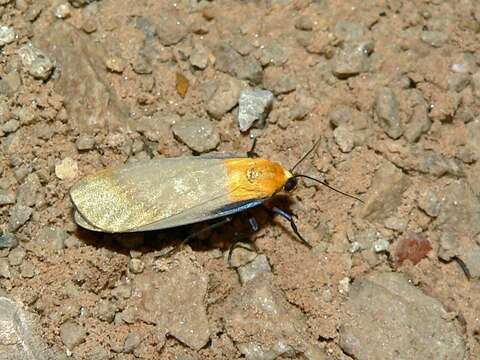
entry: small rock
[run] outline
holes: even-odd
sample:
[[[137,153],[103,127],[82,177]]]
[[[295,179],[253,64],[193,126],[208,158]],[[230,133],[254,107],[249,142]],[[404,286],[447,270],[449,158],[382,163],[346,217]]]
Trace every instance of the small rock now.
[[[254,251],[246,249],[244,246],[237,246],[232,250],[231,261],[230,259],[230,264],[233,268],[237,268],[245,265],[249,263],[254,260],[257,256],[257,255]]]
[[[379,239],[375,241],[373,245],[373,250],[377,253],[388,252],[390,245],[389,241],[385,239]]]
[[[436,217],[440,214],[441,204],[437,196],[433,191],[429,190],[426,190],[421,193],[419,198],[418,199],[418,206],[428,215],[432,217]]]
[[[177,138],[195,152],[202,153],[213,150],[220,144],[220,138],[218,132],[212,122],[207,119],[202,117],[198,118],[192,116],[186,117],[172,126],[172,130],[176,138]]]
[[[158,16],[158,20],[156,22],[156,34],[161,44],[165,46],[169,46],[177,44],[185,38],[188,32],[188,28],[182,19],[170,13],[162,13]]]
[[[126,67],[126,63],[125,62],[121,57],[117,56],[111,56],[106,59],[105,63],[107,70],[108,70],[115,73],[122,73]]]
[[[54,16],[57,18],[61,19],[65,19],[71,16],[71,8],[70,4],[66,3],[62,4],[59,4],[54,10]]]
[[[66,248],[76,248],[81,246],[81,242],[76,235],[72,235],[67,238],[67,239],[66,238],[64,243]]]
[[[451,233],[442,233],[440,236],[438,253],[438,257],[445,261],[449,261],[453,258],[458,255],[458,244],[456,240],[455,235]]]
[[[60,325],[60,336],[62,340],[65,345],[69,350],[73,350],[77,346],[85,341],[87,335],[85,329],[81,326],[74,322],[70,320]]]
[[[335,37],[345,42],[357,41],[365,36],[367,29],[359,23],[341,20],[337,22],[333,30]]]
[[[259,84],[262,80],[263,74],[263,70],[261,65],[254,57],[250,55],[243,57],[227,44],[221,44],[215,48],[214,47],[213,53],[215,57],[215,68],[233,76],[240,80],[247,80],[255,84]]]
[[[444,45],[448,40],[448,34],[444,32],[436,31],[431,31],[425,30],[421,32],[421,40],[426,43],[434,47],[440,47]]]
[[[66,231],[56,227],[49,227],[42,229],[38,236],[38,241],[44,244],[48,247],[55,251],[62,250],[65,246],[65,240],[67,239],[68,235]]]
[[[285,64],[288,60],[288,54],[284,46],[280,46],[279,44],[275,43],[267,43],[261,50],[260,57],[259,59],[262,65],[263,66],[274,65],[279,66]]]
[[[5,133],[12,133],[16,131],[20,127],[20,123],[19,121],[15,119],[12,119],[8,121],[1,126],[1,130]]]
[[[215,92],[213,94],[207,104],[207,112],[213,117],[217,119],[221,119],[223,115],[229,111],[236,106],[239,100],[240,92],[240,83],[236,79],[230,78],[225,78],[219,82]]]
[[[145,56],[136,56],[133,61],[132,63],[132,67],[135,73],[139,74],[140,75],[151,74],[153,70],[148,60]]]
[[[137,274],[142,273],[145,267],[145,265],[142,260],[135,258],[129,260],[129,269],[132,273]]]
[[[81,134],[77,139],[75,144],[76,144],[77,149],[81,151],[88,150],[92,150],[95,145],[95,139],[93,136],[86,134]]]
[[[72,6],[77,8],[84,7],[89,4],[97,0],[69,0],[69,1]]]
[[[114,288],[111,293],[113,297],[120,300],[123,299],[127,299],[131,297],[132,292],[132,288],[130,285],[126,284],[121,284]]]
[[[254,260],[238,268],[238,272],[240,279],[241,283],[244,284],[252,280],[260,274],[265,273],[271,273],[271,269],[270,265],[266,256],[262,254],[257,256]]]
[[[124,343],[123,350],[124,353],[132,353],[136,347],[137,348],[140,344],[142,340],[142,339],[141,335],[135,332],[130,332],[127,336]]]
[[[246,90],[241,92],[239,102],[238,120],[239,122],[240,131],[244,132],[251,128],[256,121],[258,127],[264,127],[266,118],[273,104],[274,97],[272,92],[265,90]]]
[[[299,30],[306,31],[310,31],[313,29],[314,23],[314,22],[310,16],[306,15],[301,15],[303,16],[298,17],[295,22],[295,28]]]
[[[19,187],[17,193],[17,203],[27,206],[34,206],[37,200],[37,194],[41,187],[40,179],[37,174],[33,173],[28,175],[23,183]]]
[[[32,208],[20,204],[16,204],[11,210],[10,214],[9,227],[11,231],[15,231],[17,230],[29,220],[33,212]]]
[[[369,195],[362,210],[363,216],[371,220],[375,219],[380,220],[387,218],[400,206],[404,191],[408,188],[410,181],[406,175],[399,169],[390,163],[385,163],[376,171],[370,188]]]
[[[345,277],[341,279],[338,284],[338,289],[339,293],[344,295],[349,293],[350,289],[350,283],[351,279],[349,277]]]
[[[35,275],[35,267],[32,262],[28,261],[24,261],[20,266],[20,273],[23,278],[33,278]]]
[[[11,278],[10,266],[8,260],[4,258],[0,258],[0,278],[7,278],[7,279]]]
[[[102,299],[97,303],[96,307],[95,314],[101,321],[105,321],[109,323],[113,322],[115,315],[117,311],[117,307],[111,302],[107,300]]]
[[[427,295],[413,285],[403,274],[392,272],[376,274],[355,280],[349,294],[349,298],[341,312],[342,320],[339,328],[340,338],[339,345],[345,353],[356,359],[398,359],[400,354],[402,359],[464,359],[466,354],[465,343],[459,325],[456,320],[446,320],[447,311],[438,300]]]
[[[423,259],[432,249],[430,242],[421,234],[413,232],[408,232],[397,241],[395,253],[397,265],[401,265],[405,260],[410,260],[413,265],[415,265]]]
[[[449,90],[455,92],[459,93],[465,89],[470,83],[470,79],[471,79],[470,75],[467,73],[453,73],[448,75],[448,86]]]
[[[88,34],[95,32],[97,29],[97,23],[95,19],[91,17],[89,17],[83,22],[82,27],[83,31],[84,31]]]
[[[17,247],[13,249],[9,252],[8,258],[9,264],[12,266],[16,266],[21,265],[23,261],[26,256],[26,251],[21,247]]]
[[[393,216],[386,219],[385,218],[384,224],[387,229],[403,232],[407,227],[407,222],[403,219],[397,217],[397,216]]]
[[[16,200],[16,195],[13,191],[9,190],[0,189],[0,206],[3,205],[5,205],[14,204]]]
[[[230,43],[231,47],[238,53],[243,56],[246,56],[252,52],[253,48],[252,44],[248,41],[246,37],[239,35],[235,36],[234,35],[230,41]]]
[[[464,263],[468,272],[469,277],[473,279],[480,279],[480,246],[474,245],[469,247],[460,249],[458,256]]]
[[[209,59],[209,50],[204,46],[200,45],[196,45],[192,51],[192,53],[189,59],[190,62],[193,67],[203,70],[208,67]]]
[[[380,89],[377,93],[375,104],[375,113],[380,124],[383,128],[386,134],[392,138],[395,139],[399,138],[402,134],[403,130],[400,118],[397,99],[396,99],[395,95],[391,89],[385,87]]]
[[[0,26],[0,47],[3,47],[4,45],[12,43],[15,40],[16,36],[16,35],[13,29],[7,26]]]
[[[427,105],[417,105],[413,110],[413,112],[408,124],[406,126],[404,136],[409,142],[413,143],[417,141],[423,133],[425,133],[429,131],[431,127],[431,121],[428,115]]]
[[[265,71],[263,82],[264,87],[272,91],[276,95],[285,94],[291,92],[295,90],[297,86],[294,76],[286,73],[282,68],[278,67],[270,66]]]
[[[0,235],[0,249],[10,249],[14,248],[18,245],[18,241],[14,233],[4,233]]]
[[[77,161],[69,157],[66,157],[66,158],[62,160],[56,165],[55,166],[55,174],[59,179],[64,180],[68,180],[72,179],[76,177],[78,172],[78,166]]]
[[[333,132],[333,134],[335,141],[339,147],[342,152],[347,153],[351,152],[353,149],[355,145],[354,140],[354,135],[352,131],[346,127],[344,126],[338,126]]]
[[[21,59],[23,65],[26,69],[34,78],[43,80],[47,80],[50,76],[54,68],[54,64],[52,60],[44,53],[30,43],[20,48],[18,52]]]
[[[349,44],[339,51],[337,55],[333,58],[332,69],[333,73],[337,78],[341,79],[345,79],[359,74],[368,71],[369,67],[368,57],[368,53],[362,45],[357,45]]]

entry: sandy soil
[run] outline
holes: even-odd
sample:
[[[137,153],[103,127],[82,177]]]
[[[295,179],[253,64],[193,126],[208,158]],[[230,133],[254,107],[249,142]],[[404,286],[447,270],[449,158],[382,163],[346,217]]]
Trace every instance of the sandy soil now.
[[[480,189],[478,182],[480,151],[480,5],[474,0],[450,1],[307,1],[236,1],[0,0],[0,230],[0,295],[5,298],[4,317],[13,323],[17,305],[33,319],[0,338],[0,358],[151,359],[480,359]],[[157,256],[203,225],[163,231],[125,235],[102,234],[81,229],[73,222],[69,190],[77,180],[100,169],[142,159],[216,152],[247,152],[254,136],[258,139],[255,152],[289,168],[319,139],[319,147],[296,171],[322,179],[338,189],[364,199],[364,204],[307,180],[299,182],[298,190],[273,198],[274,204],[295,214],[300,233],[313,245],[310,249],[297,240],[286,221],[261,208],[250,211],[261,227],[250,239],[257,247],[235,249],[231,268],[226,258],[234,233],[248,230],[248,215],[238,216],[232,223],[203,235],[166,260]],[[245,132],[239,131],[239,97],[250,89],[266,89],[274,96],[272,107],[258,112],[267,118]]]

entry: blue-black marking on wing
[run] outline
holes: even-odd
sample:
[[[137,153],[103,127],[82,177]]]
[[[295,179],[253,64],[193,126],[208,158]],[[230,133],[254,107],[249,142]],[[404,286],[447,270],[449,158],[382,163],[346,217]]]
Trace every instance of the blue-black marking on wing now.
[[[255,199],[253,200],[246,200],[226,205],[216,210],[212,215],[215,215],[215,217],[219,217],[226,216],[244,211],[245,210],[252,208],[261,204],[264,202],[264,199]]]

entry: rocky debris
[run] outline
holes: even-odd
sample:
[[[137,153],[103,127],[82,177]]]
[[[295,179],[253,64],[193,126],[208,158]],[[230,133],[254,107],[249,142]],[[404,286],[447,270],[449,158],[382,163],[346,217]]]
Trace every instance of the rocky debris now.
[[[52,73],[55,66],[54,62],[42,51],[34,46],[30,42],[28,44],[19,49],[18,53],[23,65],[30,75],[37,79],[46,80],[49,78]]]
[[[271,269],[270,265],[266,256],[262,254],[258,256],[250,262],[238,268],[238,272],[240,279],[241,283],[244,284],[252,280],[261,274],[267,273],[271,273]]]
[[[17,131],[20,126],[20,122],[18,120],[12,119],[8,121],[1,126],[1,131],[8,134],[8,133],[12,133],[16,131]]]
[[[436,193],[429,189],[426,189],[419,195],[418,200],[418,206],[428,215],[432,217],[436,217],[440,214],[441,204]]]
[[[259,275],[229,296],[224,313],[226,331],[240,352],[249,360],[258,359],[273,359],[279,356],[292,357],[297,357],[313,348],[308,342],[306,320],[300,310],[293,307],[287,302],[280,290],[273,285],[269,274]]]
[[[72,10],[70,4],[68,3],[62,3],[64,4],[59,4],[59,5],[55,7],[53,13],[56,18],[61,19],[66,19],[70,17],[71,15]]]
[[[463,247],[459,249],[458,254],[459,259],[462,261],[465,266],[468,277],[472,279],[480,279],[480,246],[475,244],[467,247]]]
[[[7,278],[7,279],[11,278],[10,266],[8,260],[4,258],[0,258],[0,278]]]
[[[12,232],[17,230],[29,220],[33,212],[33,209],[27,206],[21,205],[22,204],[17,204],[11,209],[10,213],[9,228]]]
[[[239,81],[233,78],[225,76],[219,81],[215,84],[216,88],[207,103],[206,110],[213,118],[217,119],[221,119],[223,115],[232,109],[236,106],[239,100],[241,85]]]
[[[285,72],[281,67],[270,66],[264,71],[263,85],[265,88],[271,91],[277,96],[283,94],[290,93],[296,89],[297,85],[295,78],[292,74],[285,73]]]
[[[367,45],[362,43],[363,44],[348,44],[338,51],[338,52],[332,61],[332,71],[335,76],[340,79],[345,79],[359,74],[368,71],[369,65],[368,56],[371,49]]]
[[[3,47],[4,45],[12,43],[15,40],[16,36],[15,32],[12,28],[2,25],[4,26],[0,26],[0,47]]]
[[[21,247],[17,247],[13,249],[12,249],[8,255],[8,260],[10,265],[13,266],[17,266],[22,264],[26,256],[26,251]]]
[[[69,237],[66,231],[60,228],[56,227],[45,227],[39,232],[38,237],[38,241],[44,245],[43,248],[49,248],[55,251],[62,250],[65,246],[65,240]]]
[[[124,353],[132,353],[134,349],[138,347],[142,341],[142,338],[140,334],[136,332],[130,332],[127,336],[124,343],[123,350]]]
[[[62,340],[65,345],[69,350],[73,350],[77,346],[84,342],[86,338],[87,334],[85,330],[82,326],[71,320],[66,321],[68,322],[63,323],[60,327],[60,336]]]
[[[233,76],[240,80],[247,80],[254,84],[259,84],[262,80],[263,70],[261,65],[252,55],[242,56],[238,53],[228,44],[220,44],[213,49],[213,53],[215,57],[215,68],[220,71],[224,72]]]
[[[404,137],[411,143],[418,141],[421,135],[429,131],[431,127],[431,121],[428,116],[428,112],[426,104],[422,105],[418,105],[414,107],[413,111],[408,123],[405,127]]]
[[[313,18],[307,15],[301,15],[295,20],[295,24],[294,25],[296,29],[304,31],[309,31],[313,30],[314,24]]]
[[[196,68],[202,70],[206,69],[209,63],[209,56],[210,52],[205,46],[198,44],[193,48],[192,53],[189,59],[191,65]]]
[[[141,302],[138,307],[138,317],[145,322],[156,324],[159,333],[168,334],[174,337],[189,347],[197,350],[205,346],[210,338],[210,330],[206,310],[205,299],[207,288],[208,278],[198,264],[194,264],[186,250],[174,258],[176,260],[166,264],[166,269],[160,273],[155,273],[146,270],[135,277],[134,282],[135,293],[140,295]]]
[[[188,28],[184,22],[180,17],[175,16],[175,14],[167,12],[155,17],[156,34],[161,44],[165,46],[169,46],[177,44],[185,38],[188,32]]]
[[[0,249],[10,249],[14,248],[18,245],[18,241],[15,235],[15,234],[6,232],[0,235]]]
[[[144,262],[141,260],[136,258],[132,258],[129,262],[129,269],[132,273],[137,274],[142,273],[145,267],[145,266]]]
[[[107,71],[104,65],[104,59],[108,58],[103,48],[96,42],[91,41],[89,37],[65,22],[57,22],[44,34],[40,36],[39,41],[55,58],[61,68],[59,76],[55,83],[55,91],[62,95],[65,100],[65,106],[71,118],[71,125],[80,131],[84,130],[101,129],[109,128],[111,130],[132,128],[134,124],[128,117],[128,110],[119,102],[116,94],[107,78]]]
[[[410,231],[406,234],[399,238],[397,242],[395,251],[396,261],[397,265],[401,265],[405,260],[409,260],[414,266],[427,255],[432,249],[430,242],[425,238],[423,234]]]
[[[406,175],[399,169],[392,164],[387,162],[382,165],[375,173],[370,188],[369,193],[362,210],[362,216],[371,220],[382,220],[392,215],[402,202],[402,196],[405,190],[409,187],[410,181]]]
[[[198,153],[204,153],[215,149],[220,144],[220,137],[213,123],[209,120],[203,117],[186,116],[172,126],[172,129],[174,136],[194,151]]]
[[[0,189],[0,206],[3,205],[5,205],[14,204],[16,200],[16,195],[14,191],[8,190]]]
[[[93,136],[86,134],[81,134],[77,139],[75,143],[76,146],[78,150],[82,151],[89,150],[93,149],[95,145],[95,139]]]
[[[24,261],[20,266],[20,273],[23,278],[33,278],[35,275],[35,268],[34,264],[29,261]]]
[[[459,325],[455,320],[448,320],[449,315],[439,301],[426,295],[420,290],[414,287],[401,273],[378,273],[355,281],[350,291],[348,300],[344,306],[343,310],[345,314],[340,329],[340,345],[344,352],[357,359],[398,359],[399,355],[403,358],[463,359],[466,351]]]
[[[265,90],[243,90],[240,95],[239,104],[238,119],[240,131],[244,132],[251,128],[256,121],[258,127],[263,127],[265,124],[265,120],[273,104],[274,97],[272,92]]]
[[[117,307],[111,302],[107,300],[103,299],[96,304],[96,307],[94,311],[94,315],[99,319],[102,321],[105,321],[109,323],[113,322],[115,315],[117,311]]]
[[[285,46],[281,46],[280,44],[276,43],[272,43],[268,42],[265,46],[261,47],[259,60],[262,66],[274,65],[279,66],[285,64],[288,60],[288,54],[285,49]]]
[[[37,194],[41,187],[40,179],[37,174],[33,173],[28,175],[23,183],[19,187],[17,191],[17,203],[27,206],[34,206],[37,200]]]
[[[347,153],[352,151],[354,147],[355,143],[354,135],[352,131],[345,126],[339,126],[334,130],[333,134],[335,141],[339,147],[342,152]]]
[[[234,268],[238,268],[247,264],[254,260],[258,255],[252,250],[248,248],[245,247],[249,245],[247,245],[240,243],[241,245],[235,247],[232,251],[232,253],[229,265]],[[226,257],[228,258],[228,253],[226,253]]]
[[[59,179],[64,180],[68,180],[73,179],[77,176],[78,170],[78,166],[77,161],[69,157],[67,157],[62,160],[56,165],[55,166],[55,174]]]
[[[440,47],[445,44],[448,40],[449,39],[448,34],[440,31],[435,31],[423,30],[421,33],[421,40],[427,44],[431,45],[433,47]]]
[[[4,296],[0,296],[0,322],[1,326],[0,337],[0,357],[7,359],[36,359],[40,360],[57,359],[64,359],[64,357],[53,348],[44,343],[41,337],[35,317],[24,309],[22,305]]]
[[[394,139],[399,138],[403,133],[403,128],[401,122],[399,111],[398,102],[395,95],[391,89],[385,87],[378,90],[376,97],[375,104],[375,113],[377,120],[384,130],[387,135]]]
[[[98,0],[69,0],[69,2],[73,7],[77,7],[78,8],[87,6],[87,5],[96,1]]]

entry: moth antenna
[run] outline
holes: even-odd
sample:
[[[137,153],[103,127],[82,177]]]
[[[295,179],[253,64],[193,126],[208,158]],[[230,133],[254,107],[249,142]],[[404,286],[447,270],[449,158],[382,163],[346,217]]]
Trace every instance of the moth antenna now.
[[[325,182],[310,176],[301,174],[296,174],[292,176],[295,178],[299,178],[299,177],[308,179],[314,181],[323,185],[332,190],[345,196],[349,197],[358,201],[362,203],[364,203],[365,202],[361,199],[353,195],[351,195],[335,188],[331,186],[327,183]]]
[[[310,150],[304,155],[300,158],[300,159],[290,170],[291,173],[293,173],[293,172],[297,166],[305,160],[317,147],[320,142],[320,139],[318,139],[314,144]]]

